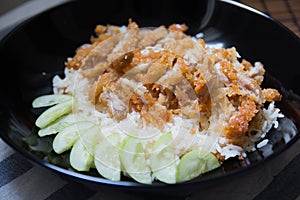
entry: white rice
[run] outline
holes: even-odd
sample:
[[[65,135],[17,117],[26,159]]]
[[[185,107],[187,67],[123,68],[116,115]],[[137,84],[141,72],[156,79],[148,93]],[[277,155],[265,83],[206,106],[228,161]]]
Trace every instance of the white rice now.
[[[171,131],[176,154],[177,157],[179,157],[188,151],[194,149],[202,149],[207,150],[213,153],[218,153],[226,159],[237,156],[244,156],[246,151],[252,151],[256,143],[259,139],[264,138],[266,134],[272,127],[277,128],[278,124],[277,118],[284,117],[274,105],[273,101],[267,109],[263,109],[263,116],[264,120],[261,124],[261,130],[256,130],[258,134],[252,135],[250,133],[247,142],[242,147],[232,144],[225,138],[216,133],[210,133],[207,131],[199,131],[198,123],[191,119],[185,119],[178,116],[173,116],[173,122],[166,123],[161,130],[151,126],[147,126],[143,118],[141,118],[138,112],[130,112],[125,119],[118,122],[109,116],[109,114],[100,112],[95,109],[93,104],[88,99],[88,93],[89,83],[88,79],[82,76],[80,70],[74,70],[65,68],[65,78],[61,78],[58,76],[53,77],[53,89],[54,93],[62,93],[64,92],[71,93],[77,100],[73,107],[73,111],[96,123],[101,124],[102,134],[107,135],[114,132],[119,132],[121,139],[128,135],[132,135],[140,138],[144,147],[146,154],[149,152],[155,140],[164,132]],[[258,146],[264,146],[267,142],[267,140],[263,140]],[[194,134],[190,133],[195,130]],[[248,131],[252,131],[250,127]]]

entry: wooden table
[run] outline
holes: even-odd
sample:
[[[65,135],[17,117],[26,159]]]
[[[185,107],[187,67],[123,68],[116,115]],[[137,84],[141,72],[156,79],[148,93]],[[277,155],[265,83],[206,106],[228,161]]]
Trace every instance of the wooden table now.
[[[269,15],[273,18],[277,20],[294,32],[299,38],[300,36],[300,0],[242,0],[238,1],[252,7]]]

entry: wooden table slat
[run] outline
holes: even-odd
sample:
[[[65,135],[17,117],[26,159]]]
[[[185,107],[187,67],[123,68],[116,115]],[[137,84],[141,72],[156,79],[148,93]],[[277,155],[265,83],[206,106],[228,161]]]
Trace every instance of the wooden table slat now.
[[[267,14],[279,21],[288,28],[292,31],[299,37],[300,37],[300,0],[283,0],[285,1],[279,0],[241,0],[238,2],[240,2],[254,8]]]

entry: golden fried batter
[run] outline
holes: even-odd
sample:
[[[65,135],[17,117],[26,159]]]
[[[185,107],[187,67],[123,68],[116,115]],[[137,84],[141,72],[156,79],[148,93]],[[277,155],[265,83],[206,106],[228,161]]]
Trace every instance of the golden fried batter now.
[[[76,51],[76,55],[66,63],[67,67],[79,71],[90,80],[89,99],[97,109],[106,109],[117,121],[125,118],[128,112],[138,112],[146,122],[158,128],[171,121],[174,115],[180,115],[187,118],[198,118],[200,129],[207,128],[215,122],[209,120],[220,118],[220,113],[210,111],[217,103],[210,100],[213,98],[218,99],[221,103],[225,121],[218,126],[224,126],[224,130],[221,135],[227,138],[234,144],[238,144],[246,134],[252,119],[257,125],[262,117],[262,111],[263,103],[281,100],[281,94],[275,89],[270,88],[262,89],[261,85],[265,71],[261,63],[252,64],[244,59],[240,62],[235,48],[212,49],[206,45],[203,39],[196,39],[186,35],[187,26],[183,24],[172,24],[167,29],[163,26],[153,29],[140,29],[136,23],[130,20],[126,30],[113,26],[106,26],[98,25],[95,29],[96,36],[91,39],[92,44],[84,45]],[[196,128],[189,134],[196,134]],[[114,107],[110,105],[110,101],[115,103]]]

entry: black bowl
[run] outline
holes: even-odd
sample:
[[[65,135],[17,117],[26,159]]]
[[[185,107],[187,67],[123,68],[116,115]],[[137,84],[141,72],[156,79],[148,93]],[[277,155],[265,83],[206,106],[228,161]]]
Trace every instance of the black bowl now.
[[[99,1],[73,1],[54,8],[31,18],[20,25],[12,31],[1,41],[0,50],[2,69],[0,80],[1,93],[0,106],[0,133],[3,140],[31,161],[58,173],[62,177],[80,182],[98,190],[112,191],[112,195],[119,191],[126,191],[130,194],[151,197],[155,195],[167,197],[185,197],[196,193],[202,195],[216,191],[235,180],[244,181],[250,178],[264,166],[270,166],[271,160],[276,159],[288,149],[298,140],[299,136],[298,132],[300,124],[300,99],[297,94],[300,94],[300,85],[298,79],[300,72],[297,68],[300,49],[300,39],[284,26],[275,20],[255,10],[235,2],[224,0],[216,2],[214,11],[208,20],[203,20],[205,9],[199,1],[190,1],[186,0],[184,5],[175,1],[153,1],[147,3],[135,0],[125,1],[110,0],[105,2]],[[167,25],[174,23],[186,23],[189,27],[188,34],[194,35],[200,32],[204,33],[204,40],[208,43],[218,43],[226,47],[235,46],[241,56],[251,62],[260,61],[264,64],[267,71],[264,86],[276,88],[283,94],[283,100],[278,104],[286,118],[280,121],[282,129],[278,130],[271,130],[267,136],[270,142],[268,152],[263,149],[257,149],[249,155],[245,163],[235,159],[227,160],[222,167],[186,183],[171,185],[156,182],[151,185],[143,185],[130,180],[115,182],[104,179],[96,175],[84,174],[70,171],[43,161],[43,154],[29,151],[22,139],[32,133],[36,116],[31,107],[31,103],[34,98],[42,94],[51,93],[52,77],[57,74],[63,74],[64,64],[67,58],[73,56],[77,47],[88,42],[93,30],[97,24],[105,24],[126,25],[130,17],[142,27],[154,27],[162,24]],[[288,140],[284,140],[283,134],[294,135]]]

